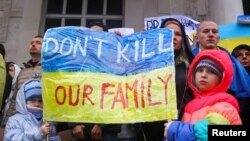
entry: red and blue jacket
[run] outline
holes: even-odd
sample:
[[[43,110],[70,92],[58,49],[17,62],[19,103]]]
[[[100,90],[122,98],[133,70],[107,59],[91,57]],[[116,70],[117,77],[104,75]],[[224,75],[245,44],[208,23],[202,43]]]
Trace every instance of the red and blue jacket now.
[[[175,140],[179,141],[186,140],[184,141],[193,140],[207,140],[207,127],[209,124],[222,125],[241,125],[241,120],[239,114],[239,108],[237,100],[232,96],[226,92],[230,85],[232,81],[233,77],[233,68],[232,63],[229,56],[226,52],[218,50],[207,50],[203,51],[197,55],[190,66],[188,74],[188,85],[192,90],[195,98],[188,103],[185,108],[184,114],[181,121],[173,121],[169,126],[167,132],[167,140],[170,141]],[[195,68],[197,64],[202,58],[209,58],[220,64],[224,70],[223,77],[221,81],[215,88],[210,91],[203,93],[199,92],[199,91],[195,86],[193,81],[194,81]]]

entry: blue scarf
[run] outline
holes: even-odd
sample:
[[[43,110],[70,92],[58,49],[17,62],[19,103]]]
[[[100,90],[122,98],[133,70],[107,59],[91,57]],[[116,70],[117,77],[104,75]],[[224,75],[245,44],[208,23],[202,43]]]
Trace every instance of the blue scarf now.
[[[43,115],[43,109],[41,108],[35,107],[28,105],[27,104],[27,108],[28,112],[35,116],[35,118],[39,121],[42,119]]]

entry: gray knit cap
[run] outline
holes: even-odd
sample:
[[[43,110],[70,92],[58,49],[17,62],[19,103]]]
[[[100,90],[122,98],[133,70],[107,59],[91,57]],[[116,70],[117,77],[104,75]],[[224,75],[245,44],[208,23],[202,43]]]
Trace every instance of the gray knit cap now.
[[[204,59],[200,60],[195,69],[195,73],[196,72],[198,68],[203,67],[205,67],[209,69],[215,73],[219,78],[221,80],[223,76],[223,71],[222,67],[219,67],[221,66],[212,60],[210,59],[205,58],[207,59]]]

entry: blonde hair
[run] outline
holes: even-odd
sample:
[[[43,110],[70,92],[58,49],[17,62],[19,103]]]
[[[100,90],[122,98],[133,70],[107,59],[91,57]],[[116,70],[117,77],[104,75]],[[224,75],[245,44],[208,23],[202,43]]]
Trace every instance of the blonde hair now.
[[[168,21],[165,23],[164,22],[164,27],[168,26],[170,24],[175,24],[179,26],[181,26],[178,22],[174,21],[170,21],[172,20]]]
[[[184,38],[181,44],[181,51],[179,56],[175,59],[175,63],[176,65],[181,63],[182,62],[183,62],[187,65],[185,66],[189,66],[190,65],[188,59],[188,58],[185,51],[185,47],[183,46],[185,46],[184,42]],[[180,27],[181,26],[183,25],[181,25],[176,21],[170,20],[168,21],[165,23],[164,22],[164,26],[163,24],[164,28],[171,24],[174,24]],[[181,32],[183,32],[182,29]],[[183,39],[183,36],[182,37]]]

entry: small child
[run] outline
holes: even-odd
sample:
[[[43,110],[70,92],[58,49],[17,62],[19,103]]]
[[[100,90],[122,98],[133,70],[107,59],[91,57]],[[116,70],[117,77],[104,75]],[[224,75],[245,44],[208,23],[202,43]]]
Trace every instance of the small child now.
[[[233,67],[228,54],[223,51],[217,50],[207,50],[199,53],[195,58],[190,66],[188,74],[188,85],[192,90],[194,94],[195,98],[188,103],[185,108],[184,114],[181,121],[173,121],[165,124],[164,141],[172,141],[174,140],[183,141],[208,140],[208,124],[221,125],[219,124],[228,125],[242,125],[241,120],[239,114],[239,107],[236,99],[232,96],[226,92],[229,87],[233,77]]]
[[[56,131],[55,127],[51,124],[47,123],[43,123],[43,105],[41,91],[41,81],[36,79],[31,79],[24,83],[20,89],[17,94],[16,101],[16,110],[17,110],[16,114],[10,117],[6,125],[4,133],[4,141],[41,141],[45,140],[46,136],[49,136],[49,141],[59,141],[61,140],[59,136],[56,136]]]

